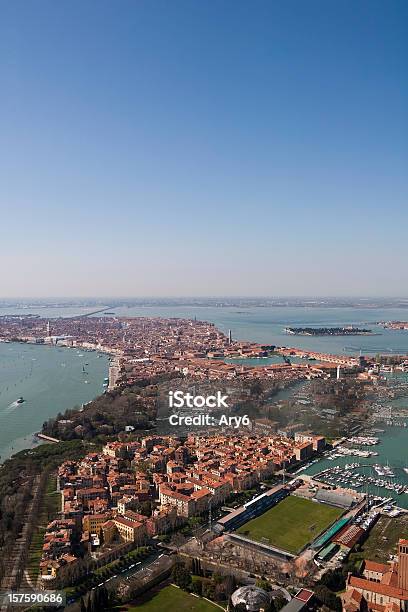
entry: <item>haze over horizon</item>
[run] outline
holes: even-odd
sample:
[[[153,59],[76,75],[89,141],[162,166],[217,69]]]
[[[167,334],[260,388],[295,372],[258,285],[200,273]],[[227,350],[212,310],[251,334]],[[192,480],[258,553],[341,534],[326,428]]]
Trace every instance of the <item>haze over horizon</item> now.
[[[329,3],[323,1],[274,3],[265,1],[209,3],[177,2],[65,2],[8,0],[2,3],[0,17],[0,132],[3,140],[0,152],[1,266],[0,298],[13,296],[136,297],[339,296],[393,297],[407,295],[408,159],[408,4],[402,0]]]
[[[0,304],[21,302],[24,304],[29,303],[50,304],[58,302],[98,303],[107,306],[111,303],[135,303],[167,301],[177,303],[203,302],[207,301],[210,303],[217,300],[221,302],[231,300],[251,303],[256,301],[275,302],[286,300],[290,302],[313,302],[320,301],[334,304],[338,302],[355,302],[360,304],[364,302],[393,303],[400,303],[408,306],[408,296],[352,295],[250,295],[241,294],[229,295],[171,295],[119,296],[105,295],[72,295],[58,296],[54,295],[44,296],[0,296]]]

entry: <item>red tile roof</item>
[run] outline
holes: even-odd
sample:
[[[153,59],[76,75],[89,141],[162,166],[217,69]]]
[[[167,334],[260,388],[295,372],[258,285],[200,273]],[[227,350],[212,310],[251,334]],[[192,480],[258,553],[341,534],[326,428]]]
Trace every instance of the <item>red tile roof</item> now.
[[[351,549],[355,544],[361,538],[365,531],[360,527],[356,525],[352,525],[350,526],[346,526],[342,531],[341,529],[340,533],[332,540],[337,543],[345,546]]]
[[[367,579],[350,576],[349,581],[350,586],[360,589],[369,591],[403,600],[408,602],[408,590],[398,588],[398,587],[391,586],[368,580]]]
[[[368,571],[372,571],[380,573],[386,573],[390,569],[389,565],[375,562],[369,560],[365,560],[364,563],[364,568],[368,570]]]
[[[307,602],[313,597],[314,593],[311,591],[307,589],[301,589],[295,596],[295,598],[300,600],[306,603]]]

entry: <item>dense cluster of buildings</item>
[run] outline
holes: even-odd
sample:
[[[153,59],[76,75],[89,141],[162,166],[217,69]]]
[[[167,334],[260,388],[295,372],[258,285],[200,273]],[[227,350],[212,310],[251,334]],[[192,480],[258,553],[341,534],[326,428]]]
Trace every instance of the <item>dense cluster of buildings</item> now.
[[[386,322],[380,322],[380,325],[387,329],[398,330],[408,330],[408,321],[388,321]]]
[[[173,436],[147,437],[131,442],[108,442],[100,452],[89,454],[79,461],[66,461],[58,469],[58,487],[61,494],[62,507],[57,519],[47,525],[41,563],[41,572],[44,581],[63,576],[65,571],[76,562],[79,551],[86,552],[95,559],[106,554],[112,555],[115,550],[122,551],[124,544],[132,547],[145,543],[149,537],[170,532],[190,518],[203,514],[224,503],[231,493],[250,488],[283,467],[308,457],[324,443],[323,437],[301,434],[295,439],[279,436],[230,436],[220,435],[210,438],[191,435],[183,441]]]
[[[0,318],[0,337],[4,340],[17,340],[38,343],[47,343],[80,347],[84,349],[104,351],[115,354],[141,359],[153,355],[164,357],[173,356],[176,351],[182,354],[187,351],[190,355],[205,355],[207,351],[219,349],[228,344],[229,339],[210,323],[182,319],[138,317],[132,318],[100,317],[95,316],[52,319],[51,323],[46,319],[33,316],[5,316]]]
[[[53,319],[51,324],[47,319],[31,316],[6,316],[0,318],[0,340],[7,341],[16,340],[33,343],[55,344],[105,352],[117,357],[111,365],[109,389],[121,383],[132,384],[140,380],[170,373],[178,373],[201,380],[239,380],[270,379],[285,383],[300,379],[322,376],[337,366],[355,367],[359,364],[357,359],[284,348],[276,349],[282,356],[282,362],[264,365],[260,359],[268,355],[273,347],[254,343],[233,341],[231,334],[225,335],[211,323],[187,319],[138,317],[132,318],[100,317],[85,317]],[[255,368],[243,364],[245,358],[260,358],[259,365]],[[304,361],[291,362],[289,356],[304,357]],[[231,363],[224,362],[229,358],[236,361]]]
[[[106,443],[102,451],[88,454],[82,460],[65,462],[58,470],[58,486],[61,496],[61,513],[46,527],[40,569],[43,585],[49,585],[56,579],[63,585],[67,575],[83,572],[83,559],[107,562],[158,535],[170,533],[193,517],[210,513],[211,509],[222,505],[232,493],[246,490],[269,478],[276,472],[308,459],[325,448],[325,438],[306,432],[292,431],[293,437],[280,435],[270,420],[256,419],[251,433],[235,435],[216,434],[211,436],[191,434],[182,439],[166,435],[149,436],[134,441]],[[363,358],[332,355],[292,348],[233,341],[231,333],[227,336],[210,323],[186,319],[136,317],[124,318],[95,316],[48,320],[33,316],[0,316],[0,341],[20,341],[38,344],[52,344],[108,353],[112,356],[109,375],[109,389],[136,384],[141,380],[152,382],[162,375],[174,375],[205,388],[217,381],[233,402],[247,401],[255,381],[271,381],[282,385],[306,378],[337,376],[348,371],[363,377],[374,375]],[[362,577],[349,576],[344,601],[345,611],[372,610],[378,612],[408,611],[408,541],[400,540],[398,561],[388,566],[365,561]],[[335,537],[329,545],[351,549],[364,535],[360,526],[345,523],[338,526]],[[264,504],[274,503],[289,492],[280,488],[258,503]],[[273,351],[282,359],[273,364],[261,361]],[[156,397],[142,396],[143,408],[150,403],[160,402]],[[259,359],[256,369],[244,364],[247,358]],[[331,492],[322,491],[326,503]],[[401,322],[395,322],[395,328],[403,328]],[[155,413],[149,405],[149,414]]]
[[[305,359],[321,362],[325,364],[334,364],[335,366],[348,367],[352,368],[360,365],[360,359],[350,356],[329,354],[316,351],[310,351],[293,347],[282,347],[277,349],[277,351],[284,355]]]
[[[362,610],[377,612],[397,612],[408,610],[408,540],[400,539],[398,545],[398,553],[397,560],[387,564],[379,563],[365,560],[362,567],[362,576],[349,575],[347,581],[346,592],[343,598],[343,611],[348,612],[358,612]]]

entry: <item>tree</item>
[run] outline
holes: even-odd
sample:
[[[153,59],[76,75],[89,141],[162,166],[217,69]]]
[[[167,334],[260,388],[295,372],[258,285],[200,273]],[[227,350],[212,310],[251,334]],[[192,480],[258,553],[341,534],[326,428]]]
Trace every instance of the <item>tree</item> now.
[[[341,612],[342,608],[342,604],[341,599],[334,594],[329,588],[324,585],[317,585],[314,591],[316,597],[320,603],[327,606],[331,610],[335,612]]]
[[[92,590],[90,594],[89,593],[88,604],[88,610],[91,612],[96,612],[98,609],[97,605],[97,601],[96,590]]]
[[[182,589],[186,590],[190,587],[191,583],[191,576],[185,566],[182,562],[176,562],[172,570],[172,579],[174,583]]]
[[[84,600],[85,612],[93,612],[92,609],[90,598],[89,594],[87,595],[85,595]]]
[[[211,600],[215,600],[215,594],[216,588],[214,584],[209,580],[203,583],[203,596]]]
[[[187,542],[186,538],[182,533],[178,532],[176,532],[173,536],[171,540],[171,544],[176,548],[177,552],[178,552],[181,547]]]
[[[255,396],[256,397],[262,394],[263,389],[262,386],[261,382],[257,380],[258,381],[253,382],[250,387],[250,392],[251,396]]]
[[[256,586],[266,591],[271,591],[271,586],[269,582],[265,579],[260,578],[262,579],[256,579]]]
[[[193,558],[191,564],[191,570],[192,574],[199,576],[201,576],[203,575],[203,571],[201,565],[201,560],[197,558]]]
[[[347,578],[348,573],[351,573],[358,576],[361,574],[360,567],[356,568],[356,561],[350,559],[343,565],[342,570],[342,572],[345,579]]]
[[[235,576],[231,575],[226,575],[224,583],[224,587],[227,600],[228,599],[236,589],[237,587]]]
[[[275,597],[274,597],[273,601],[274,607],[276,611],[277,612],[283,608],[287,603],[287,601],[283,596],[279,595]]]
[[[334,570],[330,570],[324,574],[322,576],[319,582],[319,584],[326,586],[333,591],[339,591],[345,588],[345,579],[343,573],[339,568]]]
[[[94,590],[93,593],[95,594],[94,599],[95,612],[99,612],[101,610],[105,609],[109,604],[109,593],[104,585]]]
[[[192,579],[192,592],[198,595],[201,596],[203,591],[203,582],[201,578],[197,576],[193,576]]]

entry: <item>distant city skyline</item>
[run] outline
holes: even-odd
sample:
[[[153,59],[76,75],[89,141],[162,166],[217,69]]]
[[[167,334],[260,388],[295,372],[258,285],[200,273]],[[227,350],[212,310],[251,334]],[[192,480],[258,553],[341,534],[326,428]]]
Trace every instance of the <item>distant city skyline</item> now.
[[[405,1],[285,2],[227,0],[221,3],[172,2],[66,2],[7,0],[2,3],[0,25],[0,130],[2,145],[0,152],[0,298],[98,297],[317,296],[407,297],[408,291],[406,232],[408,225],[408,5]]]

